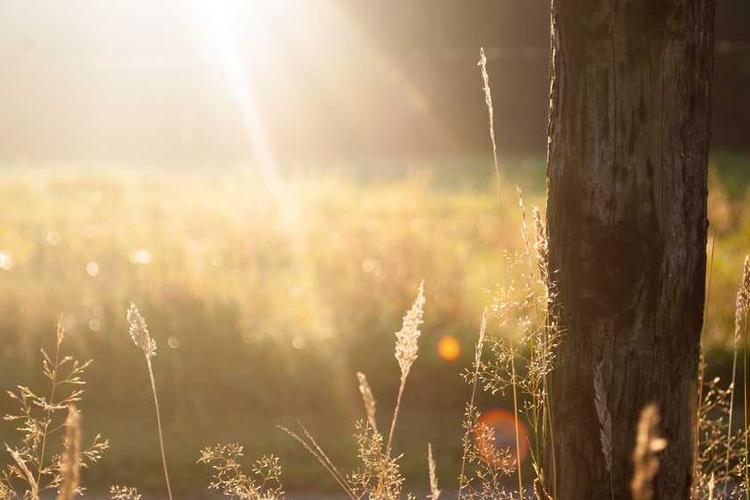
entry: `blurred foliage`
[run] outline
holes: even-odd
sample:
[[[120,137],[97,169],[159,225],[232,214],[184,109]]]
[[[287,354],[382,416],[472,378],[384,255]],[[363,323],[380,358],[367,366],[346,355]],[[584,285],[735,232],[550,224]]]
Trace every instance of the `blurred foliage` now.
[[[336,459],[346,464],[353,460],[352,422],[362,414],[354,371],[366,372],[383,416],[393,406],[400,376],[393,354],[394,334],[423,277],[427,302],[421,348],[404,401],[403,426],[396,441],[407,477],[426,478],[425,441],[433,441],[441,481],[447,489],[455,479],[460,443],[460,418],[467,391],[458,374],[469,364],[482,310],[505,273],[500,250],[519,248],[521,222],[515,189],[509,180],[498,212],[488,174],[480,184],[464,173],[439,168],[392,178],[350,178],[337,174],[296,175],[284,183],[240,173],[163,173],[5,172],[0,195],[0,386],[39,385],[40,348],[55,343],[55,324],[61,316],[76,356],[94,359],[83,409],[85,433],[100,431],[111,440],[112,448],[88,479],[94,491],[112,483],[129,483],[145,491],[160,491],[159,459],[146,372],[127,335],[125,312],[131,300],[139,306],[159,347],[155,367],[165,420],[168,452],[177,491],[198,491],[208,482],[195,462],[199,448],[212,442],[237,441],[245,445],[249,457],[273,451],[281,456],[287,490],[332,488],[324,474],[274,426],[301,418]],[[730,331],[743,256],[750,248],[750,219],[747,215],[746,156],[718,156],[711,168],[710,233],[715,240],[706,342],[719,359]],[[524,195],[527,207],[543,204],[543,171],[535,161],[518,164],[522,175],[511,178],[530,190]],[[436,344],[446,334],[455,337],[463,350],[454,362],[440,360]],[[483,406],[507,406],[503,401],[482,401]],[[8,410],[9,401],[0,399],[0,410]]]

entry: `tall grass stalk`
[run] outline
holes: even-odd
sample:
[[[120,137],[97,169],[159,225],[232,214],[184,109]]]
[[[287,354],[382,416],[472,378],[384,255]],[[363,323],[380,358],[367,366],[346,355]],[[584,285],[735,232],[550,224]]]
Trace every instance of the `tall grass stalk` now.
[[[425,299],[424,294],[424,281],[422,281],[419,287],[417,296],[412,306],[403,318],[402,327],[395,335],[397,339],[395,349],[395,356],[398,362],[401,372],[401,379],[400,384],[389,433],[386,449],[386,455],[390,457],[391,448],[407,378],[411,368],[418,355],[418,339],[421,334],[419,328],[423,321]]]
[[[150,380],[157,422],[157,427],[162,463],[166,486],[169,500],[173,499],[167,464],[159,405],[154,374],[151,360],[156,354],[156,343],[150,336],[146,322],[134,304],[131,304],[127,312],[127,317],[129,325],[129,333],[135,345],[143,351],[145,357]]]
[[[489,75],[487,71],[487,58],[483,47],[480,47],[480,59],[478,63],[483,81],[483,90],[488,113],[488,121],[489,131],[493,153],[493,159],[495,175],[497,205],[500,212],[500,218],[501,230],[503,230],[504,220],[502,212],[501,197],[502,171],[501,171],[497,146],[494,122],[494,109],[489,81]],[[510,343],[511,367],[511,379],[514,409],[514,429],[516,445],[516,461],[519,490],[519,497],[523,499],[523,490],[522,469],[520,461],[520,439],[518,417],[519,412],[517,390],[517,381],[515,365],[515,352],[512,337]]]
[[[496,184],[496,194],[499,205],[500,199],[500,193],[502,181],[502,172],[500,166],[495,133],[494,118],[494,110],[489,80],[489,76],[487,70],[487,59],[485,53],[484,48],[480,46],[480,59],[478,62],[483,82],[483,91],[488,112],[488,119],[489,131],[493,153],[494,168]]]

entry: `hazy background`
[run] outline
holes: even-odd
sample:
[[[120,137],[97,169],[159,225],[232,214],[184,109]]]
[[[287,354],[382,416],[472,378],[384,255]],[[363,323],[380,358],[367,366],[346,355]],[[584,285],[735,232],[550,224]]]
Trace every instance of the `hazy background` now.
[[[544,154],[548,89],[548,2],[504,0],[457,2],[450,0],[381,1],[299,0],[232,2],[129,1],[119,2],[4,0],[0,5],[0,163],[15,165],[35,164],[199,166],[210,167],[252,162],[256,153],[248,136],[247,99],[262,124],[269,148],[277,158],[302,162],[415,157],[432,159],[449,155],[486,154],[486,120],[476,67],[479,45],[488,49],[501,152]],[[717,0],[713,146],[718,149],[747,150],[750,145],[745,125],[750,121],[750,22],[750,8],[745,0]]]

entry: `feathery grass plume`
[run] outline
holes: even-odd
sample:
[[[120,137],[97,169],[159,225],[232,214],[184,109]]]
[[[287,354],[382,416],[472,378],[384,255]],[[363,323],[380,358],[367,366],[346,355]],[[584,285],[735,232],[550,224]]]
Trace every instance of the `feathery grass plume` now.
[[[244,455],[242,446],[235,443],[220,444],[204,448],[201,452],[198,463],[210,466],[212,470],[212,479],[209,485],[209,489],[216,490],[231,498],[237,498],[245,500],[264,500],[277,499],[283,497],[284,493],[281,481],[282,468],[277,457],[270,455],[264,456],[254,462],[249,475],[241,470],[240,461]]]
[[[143,351],[145,357],[150,380],[156,416],[159,442],[164,475],[169,500],[173,500],[167,464],[158,398],[157,393],[155,379],[152,364],[152,359],[156,354],[156,343],[151,337],[145,320],[135,305],[131,303],[127,311],[127,320],[129,324],[129,331],[131,338],[136,346]]]
[[[141,495],[136,488],[124,486],[115,485],[110,487],[110,496],[111,500],[141,500]]]
[[[418,355],[418,340],[421,334],[419,327],[423,322],[425,301],[424,290],[424,281],[422,281],[419,287],[417,296],[413,304],[403,318],[402,327],[399,331],[395,333],[396,338],[395,353],[401,372],[401,381],[390,429],[386,449],[386,454],[390,456],[394,434],[406,381],[411,368]]]
[[[401,379],[405,380],[409,373],[412,365],[418,356],[418,340],[421,334],[419,328],[423,322],[425,300],[424,291],[424,280],[419,285],[417,296],[413,304],[403,318],[402,327],[396,334],[395,355],[401,370]]]
[[[149,359],[155,357],[157,347],[155,342],[151,337],[145,320],[135,305],[131,303],[127,311],[127,319],[129,326],[129,333],[134,344],[143,351],[145,356]]]
[[[72,500],[76,495],[79,489],[80,479],[81,447],[81,433],[80,414],[75,405],[70,405],[65,425],[66,432],[65,437],[65,447],[60,464],[60,471],[62,478],[62,483],[59,489],[58,500]]]
[[[431,444],[428,442],[428,470],[430,489],[430,494],[429,498],[432,500],[438,500],[440,496],[441,492],[438,487],[438,482],[436,474],[436,464],[433,456]]]
[[[62,488],[64,478],[61,467],[62,451],[49,452],[51,438],[64,428],[70,407],[82,399],[85,382],[83,377],[91,361],[82,362],[61,353],[66,333],[58,323],[55,357],[51,357],[42,349],[42,373],[49,382],[49,393],[41,397],[29,387],[21,386],[7,393],[18,407],[14,413],[6,414],[3,419],[16,425],[20,438],[18,444],[6,444],[5,448],[12,460],[0,470],[0,491],[14,498],[38,499],[44,493]],[[89,447],[79,451],[79,467],[84,468],[100,460],[102,454],[108,447],[108,442],[97,435]]]
[[[487,59],[485,53],[484,48],[480,46],[480,58],[477,64],[480,68],[481,75],[483,83],[483,91],[488,114],[489,130],[493,154],[494,168],[496,179],[496,194],[498,205],[500,202],[500,190],[502,175],[498,156],[494,123],[494,110],[489,80],[489,76],[487,70]]]
[[[659,436],[658,426],[661,419],[657,408],[654,404],[650,404],[642,410],[637,429],[636,444],[632,456],[634,471],[631,483],[631,490],[634,500],[650,500],[654,497],[651,483],[658,471],[659,467],[658,453],[665,449],[667,441]]]
[[[357,372],[358,386],[363,402],[367,417],[369,423],[375,431],[377,431],[376,414],[376,402],[371,389],[366,378],[365,374],[361,372]]]

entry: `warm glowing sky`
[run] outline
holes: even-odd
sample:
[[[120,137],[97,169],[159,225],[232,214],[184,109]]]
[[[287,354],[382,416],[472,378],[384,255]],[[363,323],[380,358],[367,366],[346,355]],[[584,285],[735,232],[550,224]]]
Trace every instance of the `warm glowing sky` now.
[[[1,0],[0,11],[0,165],[38,163],[104,165],[108,164],[223,165],[257,161],[258,129],[274,155],[324,160],[331,152],[354,160],[419,151],[440,154],[451,150],[487,153],[486,120],[476,65],[479,45],[487,45],[501,150],[520,149],[543,155],[546,129],[548,9],[545,2],[510,0],[247,0],[218,1],[138,0]],[[715,143],[747,144],[743,124],[750,108],[742,98],[748,79],[741,70],[749,52],[737,41],[738,50],[717,58],[714,99]],[[748,36],[747,24],[738,21],[744,0],[728,0],[718,5],[717,35],[738,41]]]
[[[364,34],[348,14],[331,1],[158,2],[133,0],[126,2],[73,1],[59,2],[16,1],[3,3],[0,19],[0,63],[4,67],[0,96],[1,115],[0,132],[6,150],[24,152],[31,141],[47,150],[46,156],[64,155],[85,146],[92,160],[120,157],[134,161],[147,161],[153,150],[167,142],[171,149],[187,148],[194,155],[221,161],[221,152],[228,155],[254,147],[246,129],[256,126],[269,130],[275,148],[297,147],[311,149],[334,140],[343,144],[374,125],[388,131],[391,122],[416,121],[426,136],[439,131],[419,90]],[[392,108],[387,110],[364,106],[389,98]]]

